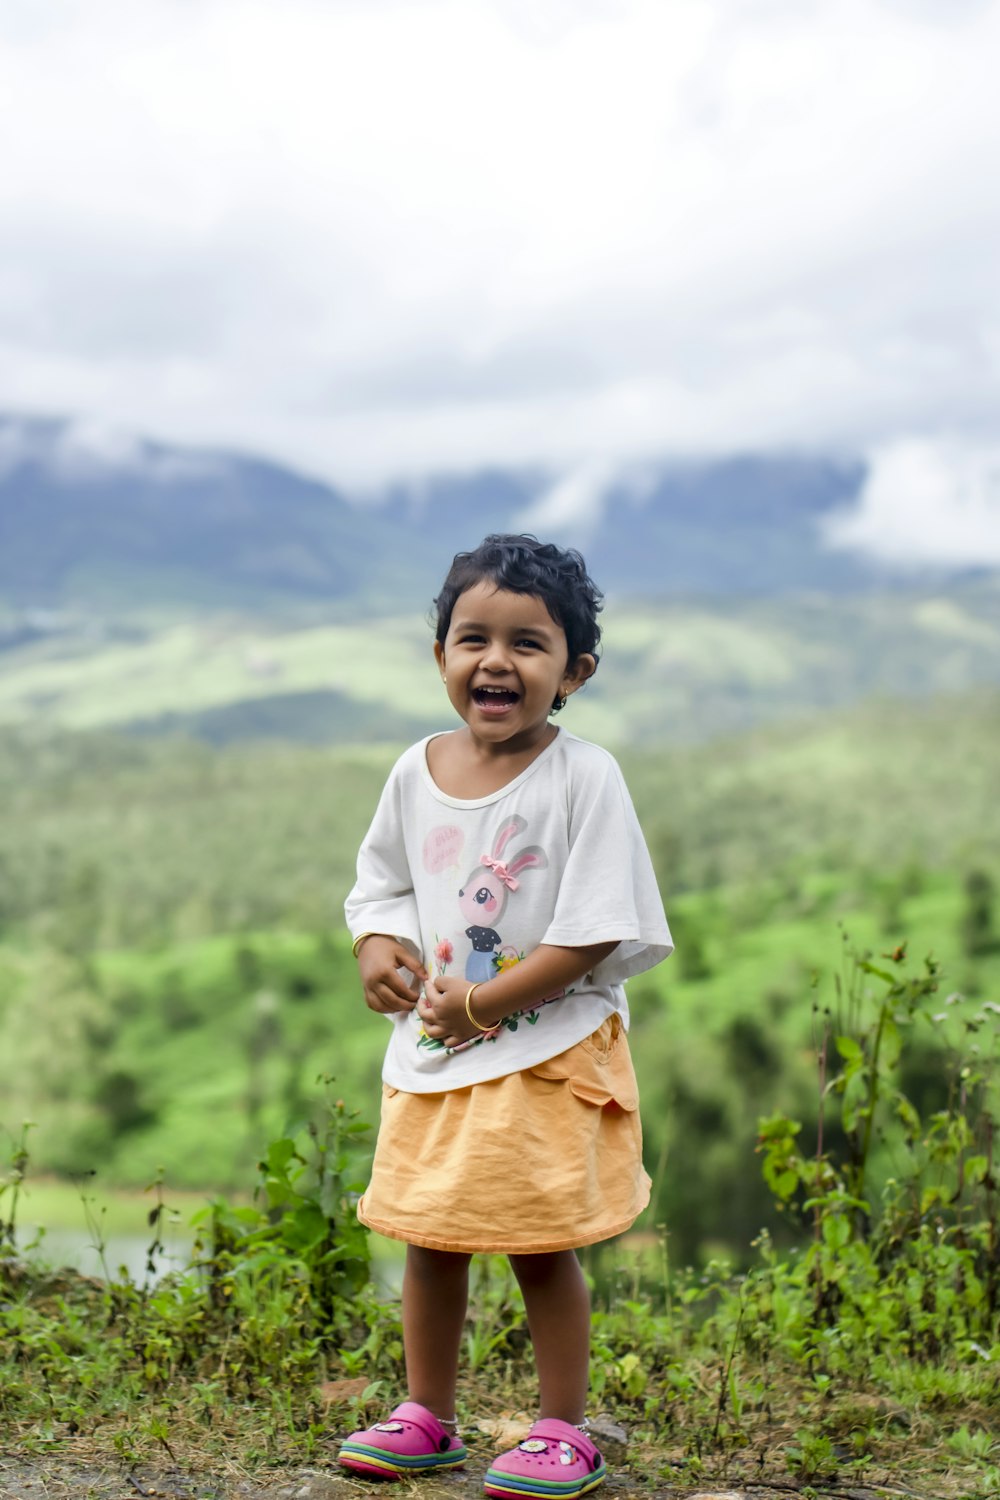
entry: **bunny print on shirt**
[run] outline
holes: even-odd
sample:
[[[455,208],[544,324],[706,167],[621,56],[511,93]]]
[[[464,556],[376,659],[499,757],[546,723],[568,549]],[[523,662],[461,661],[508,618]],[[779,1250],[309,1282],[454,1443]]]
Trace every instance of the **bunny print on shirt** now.
[[[494,840],[492,852],[481,856],[479,862],[469,874],[458,894],[461,914],[469,924],[464,931],[473,946],[465,966],[465,977],[472,983],[486,982],[496,974],[498,953],[503,941],[497,927],[505,912],[510,894],[517,892],[521,883],[519,877],[521,871],[546,868],[549,860],[539,846],[528,846],[516,851],[506,863],[502,856],[513,838],[525,831],[526,820],[515,813],[500,828]]]

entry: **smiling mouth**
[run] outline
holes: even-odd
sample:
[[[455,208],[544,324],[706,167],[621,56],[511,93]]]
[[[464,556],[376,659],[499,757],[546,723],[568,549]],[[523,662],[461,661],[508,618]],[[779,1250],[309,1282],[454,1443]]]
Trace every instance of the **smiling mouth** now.
[[[510,689],[482,686],[472,689],[472,697],[477,706],[486,711],[498,711],[511,707],[519,701],[519,694]]]

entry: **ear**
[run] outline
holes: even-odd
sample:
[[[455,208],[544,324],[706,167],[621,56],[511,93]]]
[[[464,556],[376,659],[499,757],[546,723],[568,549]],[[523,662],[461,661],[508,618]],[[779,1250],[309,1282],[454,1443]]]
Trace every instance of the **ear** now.
[[[433,649],[435,658],[443,681],[446,680],[445,657],[444,647],[440,641],[435,640]]]
[[[569,663],[561,683],[560,691],[563,696],[568,696],[578,690],[595,673],[597,666],[597,659],[591,653],[583,653],[573,661]]]
[[[492,853],[494,859],[500,858],[507,844],[513,836],[521,832],[527,826],[526,821],[520,814],[513,814],[507,823],[502,825],[495,838]]]
[[[545,869],[548,865],[547,857],[543,849],[538,846],[531,846],[519,852],[508,864],[508,871],[511,876],[516,876],[522,869],[533,868]]]

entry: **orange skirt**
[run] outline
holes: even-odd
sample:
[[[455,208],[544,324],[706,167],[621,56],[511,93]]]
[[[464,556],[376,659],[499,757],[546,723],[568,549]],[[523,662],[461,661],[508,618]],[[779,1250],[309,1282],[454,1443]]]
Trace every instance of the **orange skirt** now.
[[[448,1092],[408,1093],[383,1084],[381,1120],[370,1183],[357,1207],[360,1222],[386,1236],[433,1249],[467,1252],[542,1253],[588,1245],[625,1231],[649,1202],[650,1180],[642,1165],[637,1086],[621,1018],[613,1014],[589,1039],[530,1069]]]

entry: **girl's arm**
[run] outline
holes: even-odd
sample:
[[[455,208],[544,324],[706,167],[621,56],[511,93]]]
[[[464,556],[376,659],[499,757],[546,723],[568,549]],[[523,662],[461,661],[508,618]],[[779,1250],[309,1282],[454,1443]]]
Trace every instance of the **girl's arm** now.
[[[524,959],[493,978],[476,986],[469,1005],[479,1027],[470,1022],[465,1003],[470,986],[466,980],[453,977],[438,977],[425,981],[424,995],[417,1006],[426,1034],[450,1047],[481,1034],[481,1028],[491,1028],[507,1016],[537,1004],[589,973],[617,947],[616,941],[570,948],[541,944]]]

